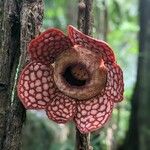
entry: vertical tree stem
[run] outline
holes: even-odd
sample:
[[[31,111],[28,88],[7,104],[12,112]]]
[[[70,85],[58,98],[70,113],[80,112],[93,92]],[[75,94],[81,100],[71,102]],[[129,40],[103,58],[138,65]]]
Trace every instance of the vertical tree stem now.
[[[93,22],[92,17],[93,19],[92,14],[92,8],[93,0],[79,0],[78,9],[78,21],[77,19],[78,28],[79,30],[88,35],[91,35],[92,33],[92,24]],[[90,146],[90,133],[86,134],[82,134],[76,127],[76,150],[90,150],[94,149]]]
[[[92,10],[93,0],[79,0],[78,9],[78,21],[77,19],[78,28],[79,30],[88,35],[91,35],[92,33],[92,27],[93,21]]]
[[[82,134],[76,127],[76,150],[92,150],[92,146],[90,146],[90,133],[86,134]]]

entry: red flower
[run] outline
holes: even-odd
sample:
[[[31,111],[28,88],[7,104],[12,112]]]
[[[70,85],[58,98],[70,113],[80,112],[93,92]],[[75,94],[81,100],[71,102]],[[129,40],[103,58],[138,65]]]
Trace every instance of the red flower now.
[[[44,109],[46,112],[49,118],[58,123],[65,123],[70,120],[74,120],[79,130],[83,133],[90,132],[102,127],[111,115],[114,103],[121,101],[123,98],[124,85],[123,80],[123,74],[121,69],[116,63],[115,57],[113,52],[106,42],[98,40],[83,34],[72,26],[68,26],[68,36],[66,36],[60,31],[56,29],[49,29],[31,41],[29,45],[29,52],[31,56],[31,61],[23,70],[20,76],[18,86],[18,95],[24,106],[28,109]]]

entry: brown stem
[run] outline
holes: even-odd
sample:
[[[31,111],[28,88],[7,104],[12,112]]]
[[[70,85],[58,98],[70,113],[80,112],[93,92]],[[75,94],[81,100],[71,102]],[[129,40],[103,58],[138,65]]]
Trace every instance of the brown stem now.
[[[79,30],[88,35],[91,35],[92,33],[92,26],[93,22],[92,9],[93,0],[79,0],[78,9],[78,21],[77,19],[78,28]]]
[[[107,41],[107,37],[108,27],[108,18],[107,5],[105,0],[102,1],[103,5],[103,30],[102,34],[103,36],[103,40]]]
[[[78,21],[77,19],[78,28],[79,30],[88,35],[91,35],[92,33],[92,8],[93,0],[79,0],[78,9]],[[90,146],[90,133],[86,134],[82,134],[76,127],[76,150],[90,150],[94,149]]]
[[[76,150],[92,150],[93,149],[90,145],[90,134],[82,134],[76,127]]]

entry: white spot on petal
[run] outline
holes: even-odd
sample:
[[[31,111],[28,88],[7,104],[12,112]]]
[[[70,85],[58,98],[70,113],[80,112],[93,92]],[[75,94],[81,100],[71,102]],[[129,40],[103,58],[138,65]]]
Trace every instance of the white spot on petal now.
[[[102,105],[99,110],[102,111],[104,111],[106,108],[106,106],[104,105]]]
[[[91,110],[91,114],[94,115],[96,115],[97,111],[95,110]]]
[[[95,121],[96,120],[92,117],[90,117],[89,120],[91,122]]]
[[[64,109],[64,107],[61,103],[59,106],[60,109]]]
[[[31,89],[32,88],[34,87],[34,83],[32,82],[30,85]]]
[[[40,78],[42,77],[42,72],[43,71],[39,70],[37,72],[37,77]]]
[[[41,81],[39,79],[35,81],[35,86],[40,86],[41,85]]]
[[[96,121],[92,124],[96,126],[100,124],[98,123],[100,122]]]
[[[111,107],[109,102],[108,101],[106,112],[108,113],[110,111]]]
[[[51,81],[49,84],[49,87],[53,87],[53,83]]]
[[[49,95],[47,91],[43,91],[43,95],[46,96],[48,96]]]
[[[40,105],[46,105],[46,102],[45,102],[41,100],[40,99],[37,103]]]
[[[47,97],[42,98],[47,102],[51,101],[50,100],[50,99],[51,98]]]
[[[30,91],[29,89],[29,93],[33,95],[35,92],[32,88]]]
[[[50,34],[48,33],[49,34],[44,34],[45,39],[46,38],[49,38]]]
[[[38,99],[38,100],[42,99],[42,95],[39,93],[37,94],[36,95],[36,99]]]
[[[78,112],[77,117],[80,118],[81,116],[80,112],[79,114]]]
[[[80,121],[81,119],[81,122],[86,122],[86,118],[81,117]]]
[[[35,72],[36,71],[39,69],[39,65],[36,65],[34,68]]]
[[[103,103],[103,98],[101,96],[99,99],[99,103]]]
[[[29,75],[29,70],[26,70],[24,73],[27,75],[28,73]]]
[[[114,89],[117,89],[117,85],[115,81],[114,84]]]
[[[22,93],[24,91],[23,87],[21,87],[20,90]]]
[[[42,83],[47,83],[47,81],[46,77],[42,77]]]
[[[32,104],[32,105],[34,108],[37,107],[37,104]]]
[[[117,96],[117,92],[115,90],[113,94],[115,95],[113,96]]]
[[[84,110],[82,110],[81,114],[84,115],[86,115],[88,113]]]
[[[98,113],[97,113],[96,117],[98,118],[103,116],[104,115],[106,114],[104,112],[100,112]]]
[[[30,80],[29,77],[30,76],[25,76],[24,79],[28,81]]]
[[[35,98],[30,96],[29,97],[30,102],[32,102],[32,103],[36,102]]]
[[[97,120],[101,122],[103,119],[103,117],[98,118]]]
[[[25,81],[24,84],[25,89],[28,90],[29,90],[29,86],[27,81]]]
[[[36,88],[37,93],[38,92],[42,92],[42,88],[40,86]]]
[[[49,76],[49,72],[48,71],[44,71],[43,75],[47,77]]]
[[[68,108],[64,108],[63,110],[66,114],[70,112],[66,109]]]
[[[108,114],[106,114],[103,119],[101,123],[104,124],[106,121],[108,117]]]
[[[59,110],[58,109],[58,107],[56,106],[51,108],[55,111]]]
[[[49,87],[48,84],[43,84],[43,88],[44,90],[48,90]]]
[[[84,128],[85,126],[86,125],[82,123],[80,124],[81,128]]]
[[[90,106],[86,106],[85,108],[87,111],[91,110],[91,106],[89,105]]]
[[[29,97],[27,96],[29,95],[27,91],[25,91],[24,94],[25,97]]]
[[[117,82],[117,78],[118,79],[116,74],[115,73],[114,78]]]
[[[91,124],[92,123],[88,123],[86,126],[86,128],[90,128]]]
[[[32,104],[29,102],[28,101],[27,106],[30,106]]]
[[[33,71],[30,75],[30,77],[31,81],[35,81],[36,79],[35,73]]]
[[[96,104],[92,106],[92,109],[98,109],[99,108],[99,104]]]

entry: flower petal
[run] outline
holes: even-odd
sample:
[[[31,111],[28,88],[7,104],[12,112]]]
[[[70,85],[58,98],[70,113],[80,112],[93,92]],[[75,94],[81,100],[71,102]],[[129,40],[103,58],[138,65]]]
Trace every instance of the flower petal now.
[[[52,29],[50,29],[44,32],[40,35],[31,41],[29,45],[29,53],[31,54],[31,58],[32,60],[36,60],[44,62],[47,61],[51,63],[53,63],[55,58],[63,51],[67,49],[72,46],[72,44],[69,38],[63,34],[64,33],[59,30],[54,28]]]
[[[123,78],[123,73],[120,67],[116,64],[106,64],[107,69],[108,67],[107,81],[105,90],[102,92],[104,92],[103,94],[110,98],[113,102],[119,102],[123,100],[124,85]]]
[[[70,98],[67,96],[66,96],[62,93],[58,91],[55,95],[55,97],[54,97],[52,102],[49,102],[47,109],[47,116],[54,121],[58,123],[65,123],[73,118],[76,112],[76,103],[74,99]]]
[[[44,109],[49,101],[53,98],[55,90],[56,90],[53,79],[53,68],[49,63],[49,66],[42,64],[38,62],[31,62],[24,68],[19,78],[18,87],[17,85],[18,95],[19,97],[26,109]]]
[[[77,45],[81,45],[86,48],[98,54],[102,55],[102,57],[105,63],[106,62],[115,62],[115,58],[114,54],[112,50],[107,43],[101,40],[97,40],[91,37],[84,34],[72,26],[70,26],[69,25],[68,30],[69,37],[74,45],[77,44]]]
[[[99,96],[93,98],[88,100],[89,101],[79,101],[77,105],[77,113],[75,117],[75,120],[77,127],[80,131],[80,132],[85,133],[91,132],[96,130],[104,126],[104,125],[110,116],[112,112],[113,106],[113,102],[105,96],[103,96],[99,95]]]

